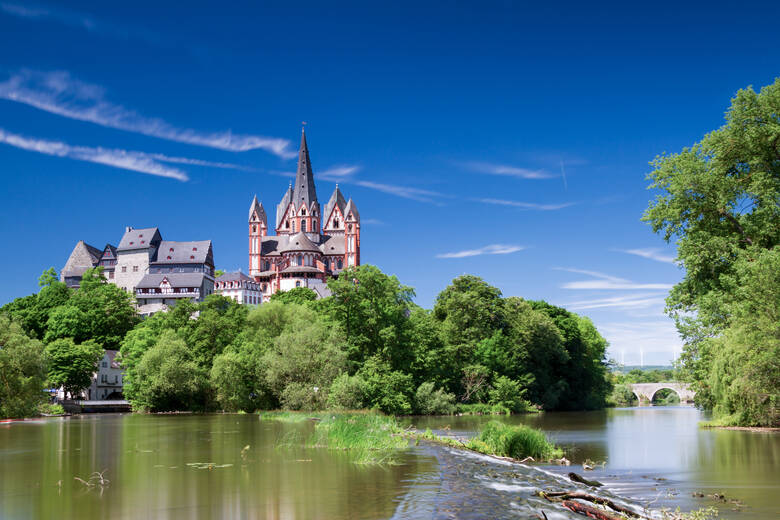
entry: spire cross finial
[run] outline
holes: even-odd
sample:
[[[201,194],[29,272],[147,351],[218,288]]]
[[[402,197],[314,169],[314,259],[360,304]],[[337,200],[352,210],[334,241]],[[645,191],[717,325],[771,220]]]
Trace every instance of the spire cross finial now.
[[[303,133],[305,129],[305,125],[308,123],[305,121],[303,121],[301,122],[302,126],[302,131]]]

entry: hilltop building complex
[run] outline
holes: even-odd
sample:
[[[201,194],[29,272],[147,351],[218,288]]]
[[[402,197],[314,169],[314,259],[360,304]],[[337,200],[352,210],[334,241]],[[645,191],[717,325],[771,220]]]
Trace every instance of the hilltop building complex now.
[[[168,308],[183,298],[201,302],[208,294],[214,293],[214,264],[211,240],[184,242],[163,240],[158,228],[148,228],[138,229],[127,227],[118,247],[108,244],[101,250],[87,244],[83,241],[78,242],[61,272],[61,280],[70,287],[77,288],[85,271],[90,268],[101,266],[108,282],[134,294],[140,314],[149,315]]]
[[[259,284],[263,301],[267,301],[274,293],[300,287],[309,287],[322,296],[327,294],[326,282],[329,277],[337,276],[346,267],[360,265],[360,216],[353,199],[346,200],[337,186],[323,209],[318,202],[305,132],[302,132],[295,182],[286,191],[276,209],[272,236],[265,209],[255,196],[249,208],[249,275]]]

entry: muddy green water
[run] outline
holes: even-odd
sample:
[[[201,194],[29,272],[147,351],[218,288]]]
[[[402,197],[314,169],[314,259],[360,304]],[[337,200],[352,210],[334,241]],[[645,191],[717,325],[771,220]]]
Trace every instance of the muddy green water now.
[[[411,446],[396,466],[378,467],[355,465],[345,453],[301,448],[297,441],[313,429],[313,423],[285,424],[260,420],[256,415],[181,415],[176,416],[88,415],[77,417],[0,424],[0,519],[196,518],[307,519],[526,518],[543,508],[551,519],[576,517],[533,496],[535,490],[574,488],[562,475],[576,468],[534,467],[499,462],[432,445]],[[608,464],[586,475],[606,482],[607,492],[635,506],[698,508],[716,504],[724,518],[780,518],[780,435],[697,429],[700,413],[687,407],[665,408],[658,407],[501,418],[506,421],[528,423],[541,428],[569,449],[569,456],[576,464],[588,458]],[[411,418],[418,427],[469,435],[488,419],[478,417]],[[110,484],[88,488],[74,478],[87,479],[92,471],[103,471]],[[708,498],[693,498],[692,493],[702,491],[705,495],[717,492],[745,503],[740,507]]]

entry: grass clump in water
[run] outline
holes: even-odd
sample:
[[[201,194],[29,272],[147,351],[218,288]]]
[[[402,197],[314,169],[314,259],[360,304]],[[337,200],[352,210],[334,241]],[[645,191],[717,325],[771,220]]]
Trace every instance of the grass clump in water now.
[[[530,456],[538,460],[548,460],[563,457],[563,451],[550,442],[542,431],[524,425],[512,426],[496,421],[491,421],[480,431],[479,435],[471,439],[466,443],[466,447],[480,453],[510,457],[516,459],[522,459]]]
[[[286,411],[268,411],[264,412],[259,412],[258,414],[261,420],[269,420],[290,423],[296,423],[311,420],[319,420],[326,415],[321,413]]]
[[[363,464],[391,464],[396,462],[396,456],[399,450],[405,449],[408,445],[408,441],[402,434],[401,428],[393,418],[377,414],[335,414],[327,417],[317,423],[312,441],[313,445],[327,448],[327,449],[348,451],[355,462]]]

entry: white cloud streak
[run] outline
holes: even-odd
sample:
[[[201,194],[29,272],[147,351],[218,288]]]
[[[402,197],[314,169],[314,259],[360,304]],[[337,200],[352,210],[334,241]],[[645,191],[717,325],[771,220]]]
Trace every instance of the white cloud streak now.
[[[640,293],[614,297],[575,301],[563,305],[565,307],[574,310],[581,310],[609,308],[625,310],[663,306],[664,302],[664,298],[655,293]]]
[[[25,19],[34,20],[47,19],[56,21],[68,26],[79,27],[90,31],[94,31],[98,28],[98,24],[90,17],[70,11],[37,5],[15,3],[11,2],[0,2],[0,10],[10,15]]]
[[[23,71],[10,77],[7,81],[0,83],[0,98],[24,104],[57,115],[71,119],[93,123],[102,126],[182,143],[236,152],[262,149],[283,158],[293,158],[297,154],[290,150],[290,143],[287,139],[248,135],[235,135],[229,131],[210,133],[176,127],[158,118],[152,118],[141,115],[120,105],[107,101],[102,87],[73,79],[68,72],[43,72]]]
[[[660,249],[654,248],[645,248],[639,249],[618,250],[625,253],[660,262],[672,264],[675,264],[675,258],[671,256],[663,254]]]
[[[338,166],[334,166],[325,170],[318,172],[317,177],[327,181],[344,181],[349,179],[360,170],[360,167],[355,165],[340,165]]]
[[[434,202],[433,198],[442,197],[443,195],[437,192],[410,187],[386,184],[367,181],[354,181],[353,184],[400,197],[421,202]]]
[[[117,168],[158,176],[170,178],[185,182],[189,180],[187,174],[182,170],[159,163],[161,155],[156,157],[145,153],[115,149],[96,148],[80,146],[72,146],[62,142],[30,138],[7,132],[0,128],[0,142],[25,150],[53,156],[101,164]]]
[[[492,244],[478,249],[464,250],[436,255],[437,258],[461,258],[485,255],[490,255],[509,254],[524,250],[525,246],[513,245]]]
[[[555,268],[553,269],[588,275],[597,279],[570,282],[562,284],[560,287],[564,289],[581,290],[668,290],[672,288],[673,284],[656,283],[637,283],[632,281],[598,272],[578,269],[566,268]]]
[[[562,209],[574,205],[574,203],[546,204],[533,203],[491,198],[480,198],[474,200],[487,204],[500,205],[514,207],[522,209],[533,210],[550,211]]]
[[[548,179],[558,177],[543,170],[535,170],[519,167],[491,163],[481,162],[467,162],[462,165],[469,169],[480,173],[493,175],[508,176],[525,179]]]

